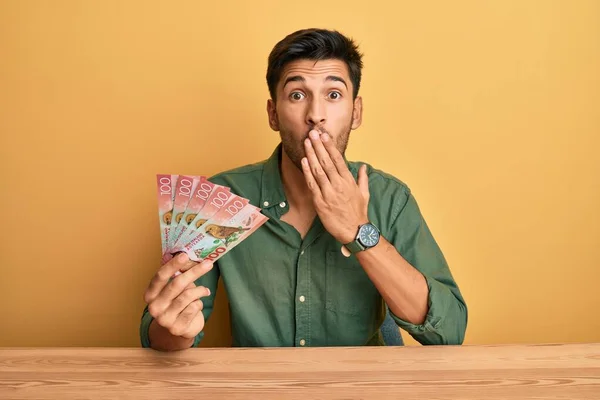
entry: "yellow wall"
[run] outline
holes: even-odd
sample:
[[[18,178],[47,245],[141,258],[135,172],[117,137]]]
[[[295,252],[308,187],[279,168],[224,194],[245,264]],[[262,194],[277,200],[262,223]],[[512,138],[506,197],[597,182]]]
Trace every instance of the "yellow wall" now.
[[[160,246],[154,182],[156,172],[208,174],[268,157],[279,137],[267,127],[265,70],[267,55],[274,43],[292,30],[312,26],[336,28],[358,39],[365,54],[363,90],[365,109],[364,126],[352,134],[348,157],[368,161],[410,184],[471,308],[466,343],[549,342],[600,341],[600,156],[600,1],[489,1],[427,2],[303,1],[292,5],[281,1],[232,2],[64,1],[4,1],[0,2],[0,90],[1,174],[0,346],[137,346],[143,289],[159,265]],[[228,344],[227,307],[221,295],[215,316],[208,324],[206,346]]]

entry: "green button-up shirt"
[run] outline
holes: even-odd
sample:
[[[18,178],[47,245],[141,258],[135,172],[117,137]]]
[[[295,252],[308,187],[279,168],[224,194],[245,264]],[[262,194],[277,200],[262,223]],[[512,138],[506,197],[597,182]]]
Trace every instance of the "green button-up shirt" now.
[[[211,271],[195,283],[210,288],[211,296],[203,298],[205,318],[207,322],[212,311],[218,280],[222,278],[229,300],[233,346],[251,347],[312,346],[350,346],[383,344],[379,328],[386,314],[385,302],[354,255],[348,258],[341,254],[341,245],[324,228],[318,216],[303,240],[295,228],[280,219],[289,209],[280,174],[281,144],[268,160],[222,173],[210,178],[212,182],[230,187],[232,192],[249,199],[252,204],[260,207],[269,220],[248,238],[217,261]],[[467,307],[442,253],[426,224],[408,187],[392,176],[367,165],[370,193],[368,215],[370,220],[409,263],[424,275],[429,289],[429,312],[423,324],[415,325],[401,319],[390,312],[396,323],[422,344],[460,344],[463,340],[467,323]],[[148,330],[152,318],[145,308],[140,327],[141,342],[144,347],[149,347]],[[356,179],[361,163],[347,162],[349,168]],[[194,347],[202,340],[203,332],[194,340]]]

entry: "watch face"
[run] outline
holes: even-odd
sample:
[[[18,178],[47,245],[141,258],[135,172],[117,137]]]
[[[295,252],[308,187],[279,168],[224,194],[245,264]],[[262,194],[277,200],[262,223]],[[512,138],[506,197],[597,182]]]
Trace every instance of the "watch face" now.
[[[378,230],[374,226],[370,224],[366,224],[361,227],[359,234],[359,239],[363,246],[368,247],[373,247],[378,243],[379,239],[379,234]]]

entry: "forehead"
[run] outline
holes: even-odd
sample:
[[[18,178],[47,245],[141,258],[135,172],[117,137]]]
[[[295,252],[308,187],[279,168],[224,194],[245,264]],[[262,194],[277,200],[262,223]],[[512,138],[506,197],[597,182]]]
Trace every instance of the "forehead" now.
[[[346,63],[340,60],[335,59],[319,60],[315,61],[315,60],[302,59],[293,61],[287,64],[283,69],[279,84],[282,85],[288,77],[295,76],[301,76],[308,80],[324,80],[328,76],[338,76],[344,79],[350,85],[350,79],[348,69]]]

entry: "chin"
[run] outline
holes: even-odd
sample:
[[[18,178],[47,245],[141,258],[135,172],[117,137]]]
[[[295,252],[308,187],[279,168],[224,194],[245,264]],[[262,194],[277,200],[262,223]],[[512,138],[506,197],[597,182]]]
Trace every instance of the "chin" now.
[[[302,170],[302,166],[301,161],[305,156],[305,154],[302,150],[302,152],[293,151],[293,150],[290,152],[286,145],[285,146],[285,142],[282,148],[286,156],[291,162],[294,165],[300,170]]]
[[[299,157],[294,156],[292,157],[291,158],[289,154],[287,154],[288,158],[292,163],[294,165],[300,170],[302,170],[302,166],[301,161],[305,156],[303,155]]]
[[[302,171],[302,165],[300,160],[298,161],[293,161],[292,159],[293,164],[300,170]]]

